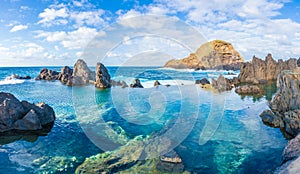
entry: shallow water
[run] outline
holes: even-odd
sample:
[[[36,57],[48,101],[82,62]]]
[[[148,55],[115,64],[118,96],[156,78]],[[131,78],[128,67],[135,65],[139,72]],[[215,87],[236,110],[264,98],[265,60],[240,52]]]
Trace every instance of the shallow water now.
[[[29,75],[33,77],[37,76],[42,67],[32,68],[0,68],[0,91],[9,92],[15,95],[18,99],[36,103],[40,101],[44,101],[54,108],[57,118],[51,132],[46,136],[31,136],[14,138],[17,140],[10,143],[7,137],[0,137],[0,173],[37,173],[46,171],[72,173],[87,157],[100,153],[104,150],[112,150],[123,145],[135,136],[142,135],[146,136],[159,131],[172,122],[179,127],[173,126],[168,136],[173,138],[175,149],[182,158],[186,170],[201,173],[263,173],[279,165],[282,151],[286,142],[278,129],[269,128],[262,123],[259,115],[267,106],[267,100],[271,96],[256,98],[239,96],[233,91],[226,92],[219,94],[204,90],[197,86],[193,85],[195,79],[217,77],[221,73],[225,75],[229,72],[205,71],[175,71],[170,69],[133,67],[127,68],[110,67],[109,70],[114,79],[125,80],[128,84],[135,78],[140,78],[142,83],[148,89],[127,89],[113,88],[109,90],[95,90],[92,86],[74,89],[63,85],[59,82],[50,82],[27,80],[17,84],[4,82],[6,77],[14,73],[22,76]],[[151,88],[155,80],[159,80],[163,84],[172,84],[171,88],[163,86]],[[99,142],[99,138],[106,136],[107,140],[103,139]],[[50,68],[59,71],[59,67]]]

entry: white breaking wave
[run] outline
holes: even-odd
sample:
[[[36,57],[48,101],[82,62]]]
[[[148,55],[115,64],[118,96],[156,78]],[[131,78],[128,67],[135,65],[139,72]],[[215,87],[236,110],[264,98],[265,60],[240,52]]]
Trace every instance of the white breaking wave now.
[[[0,85],[5,85],[16,84],[20,84],[25,82],[25,80],[17,79],[13,78],[13,74],[12,76],[9,76],[4,79],[5,80],[0,80]]]

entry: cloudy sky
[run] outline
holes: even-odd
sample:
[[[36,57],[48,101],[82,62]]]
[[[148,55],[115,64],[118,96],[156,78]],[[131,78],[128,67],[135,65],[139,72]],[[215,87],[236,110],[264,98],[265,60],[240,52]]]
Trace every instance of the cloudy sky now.
[[[264,58],[267,53],[272,53],[273,57],[285,59],[292,57],[296,58],[300,57],[300,1],[278,0],[145,0],[141,1],[135,0],[77,0],[73,1],[59,0],[2,0],[0,7],[0,66],[73,65],[77,58],[94,59],[100,59],[113,65],[117,65],[119,61],[126,58],[132,62],[139,59],[145,64],[151,65],[151,62],[162,63],[154,58],[181,58],[187,55],[190,51],[194,51],[204,41],[219,39],[231,42],[247,61],[254,55]],[[97,39],[97,50],[102,50],[101,54],[96,51],[92,54],[88,53]],[[160,16],[152,18],[144,17],[149,15]],[[144,56],[143,60],[137,55]],[[147,35],[147,31],[154,35]],[[139,35],[132,34],[139,33]]]

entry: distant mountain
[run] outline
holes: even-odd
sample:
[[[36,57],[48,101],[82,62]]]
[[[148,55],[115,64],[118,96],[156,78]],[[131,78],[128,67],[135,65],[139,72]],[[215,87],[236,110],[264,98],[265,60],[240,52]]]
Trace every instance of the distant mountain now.
[[[231,69],[236,70],[234,69],[239,69],[241,61],[242,62],[244,62],[244,60],[240,53],[235,50],[231,43],[225,41],[219,40],[214,40],[200,46],[195,53],[192,53],[187,57],[179,60],[173,59],[167,62],[164,66],[165,67],[169,67],[179,69],[187,69],[185,68],[192,69]]]

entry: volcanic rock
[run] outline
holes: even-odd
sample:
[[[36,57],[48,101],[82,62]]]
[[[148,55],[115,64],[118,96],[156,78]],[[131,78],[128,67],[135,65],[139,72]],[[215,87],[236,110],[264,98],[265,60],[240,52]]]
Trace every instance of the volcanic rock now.
[[[174,59],[167,62],[164,66],[165,67],[169,67],[179,69],[187,69],[185,68],[194,69],[216,69],[235,70],[239,69],[240,63],[244,61],[243,57],[235,50],[231,43],[219,40],[215,40],[204,44],[194,53],[192,53],[187,57],[183,59],[177,60]]]
[[[133,84],[130,84],[130,87],[133,88],[144,88],[141,84],[139,79],[135,79],[133,82]]]
[[[55,118],[55,114],[52,108],[48,105],[44,103],[39,103],[36,105],[23,101],[21,102],[11,94],[8,93],[0,92],[0,132],[4,132],[12,130],[39,130],[48,124],[54,122]]]
[[[242,63],[239,76],[239,79],[241,83],[250,83],[254,84],[265,83],[270,80],[276,80],[280,72],[284,70],[292,70],[296,68],[297,66],[297,60],[295,59],[290,59],[286,61],[284,61],[281,59],[277,62],[273,59],[271,54],[268,54],[265,60],[260,59],[254,56],[251,62]]]
[[[59,73],[55,71],[50,70],[46,68],[45,68],[41,70],[39,75],[34,79],[36,80],[58,80]]]
[[[204,78],[200,80],[196,80],[195,83],[195,84],[199,84],[204,85],[209,84],[211,83],[207,80],[209,79]]]
[[[106,67],[101,63],[97,63],[96,66],[96,80],[95,87],[98,88],[103,88],[101,89],[109,88],[111,87],[111,83],[110,76]]]

